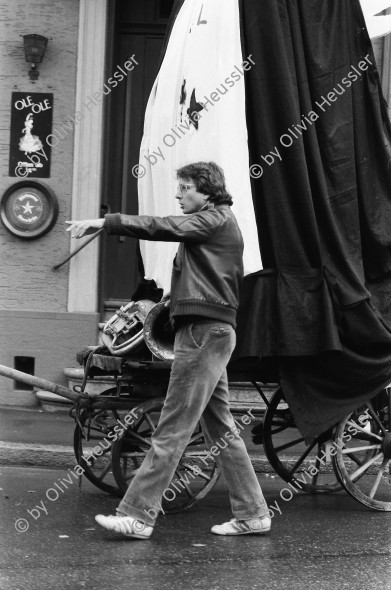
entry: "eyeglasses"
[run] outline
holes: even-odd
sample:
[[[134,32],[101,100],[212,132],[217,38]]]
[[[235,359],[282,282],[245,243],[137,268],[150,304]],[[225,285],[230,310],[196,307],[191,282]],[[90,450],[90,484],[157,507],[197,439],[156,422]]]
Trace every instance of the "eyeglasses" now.
[[[194,186],[197,186],[194,184],[178,184],[179,192],[180,190],[181,194],[186,194],[189,189]]]

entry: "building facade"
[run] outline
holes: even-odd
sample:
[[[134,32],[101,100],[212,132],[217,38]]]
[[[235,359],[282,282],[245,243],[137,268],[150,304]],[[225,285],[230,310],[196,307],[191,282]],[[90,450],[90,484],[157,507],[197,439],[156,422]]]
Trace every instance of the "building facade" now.
[[[132,171],[138,160],[138,153],[143,127],[143,113],[157,70],[164,36],[174,0],[16,0],[11,3],[0,0],[1,53],[0,86],[1,149],[0,194],[11,194],[22,183],[36,183],[52,194],[59,207],[50,230],[32,239],[13,233],[0,224],[0,364],[14,367],[58,383],[66,383],[64,368],[76,366],[76,353],[87,346],[97,344],[99,323],[121,303],[129,300],[140,278],[136,241],[102,235],[94,240],[57,270],[52,268],[64,260],[81,243],[73,244],[65,230],[65,220],[97,217],[107,211],[137,212],[137,181]],[[39,167],[12,167],[11,151],[18,145],[34,144],[41,140],[45,159],[50,160],[50,171],[44,176]],[[38,66],[39,78],[31,81],[22,38],[30,33],[48,37],[45,56]],[[390,37],[375,40],[374,47],[386,99],[391,99],[391,54]],[[0,378],[0,404],[24,405],[35,401],[25,385]],[[22,160],[37,164],[37,152],[25,150]],[[46,109],[46,135],[39,135],[39,118]],[[2,215],[8,216],[7,209],[3,207]]]

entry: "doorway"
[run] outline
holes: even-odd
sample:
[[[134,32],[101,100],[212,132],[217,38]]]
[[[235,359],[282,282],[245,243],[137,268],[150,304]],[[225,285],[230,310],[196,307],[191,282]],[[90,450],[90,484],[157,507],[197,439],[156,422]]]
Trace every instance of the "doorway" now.
[[[137,180],[132,173],[132,168],[138,163],[140,142],[142,138],[145,108],[158,70],[163,42],[174,0],[117,0],[112,6],[112,12],[109,16],[110,22],[109,36],[112,41],[109,45],[109,54],[107,58],[107,79],[121,66],[133,56],[138,65],[128,74],[106,98],[105,127],[102,204],[102,212],[119,212],[129,214],[138,214]],[[119,236],[104,236],[101,245],[100,278],[100,308],[101,316],[110,316],[114,310],[130,300],[142,277],[136,239]]]

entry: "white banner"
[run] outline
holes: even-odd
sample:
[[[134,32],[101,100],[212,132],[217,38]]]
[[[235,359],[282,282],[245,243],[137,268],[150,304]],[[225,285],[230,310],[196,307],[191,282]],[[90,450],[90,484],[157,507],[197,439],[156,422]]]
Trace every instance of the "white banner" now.
[[[360,0],[365,19],[368,32],[371,39],[374,39],[391,33],[391,15],[379,15],[379,13],[391,7],[391,0]]]
[[[139,214],[162,216],[181,213],[175,198],[177,182],[175,170],[184,165],[199,161],[215,161],[225,172],[228,189],[234,200],[233,211],[242,230],[245,244],[244,259],[245,273],[249,274],[262,268],[249,176],[249,160],[245,111],[244,71],[256,66],[249,56],[242,56],[240,36],[238,0],[186,0],[175,22],[164,59],[150,96],[145,117],[144,134],[140,150],[139,185]],[[167,293],[170,283],[172,261],[178,244],[140,242],[146,277],[155,280]]]

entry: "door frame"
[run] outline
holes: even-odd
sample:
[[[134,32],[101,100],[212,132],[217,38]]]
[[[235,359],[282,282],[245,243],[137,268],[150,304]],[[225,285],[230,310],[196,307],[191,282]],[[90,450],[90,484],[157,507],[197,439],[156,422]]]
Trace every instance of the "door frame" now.
[[[86,104],[104,84],[107,60],[107,32],[110,0],[80,0],[79,11],[79,25],[75,117],[79,111],[83,116],[75,123],[71,216],[72,219],[85,219],[99,217],[102,185],[102,150],[104,134],[103,126],[104,116],[103,101],[97,101],[88,108]],[[95,240],[70,260],[68,287],[68,312],[96,312],[98,307],[98,278],[99,242]]]

